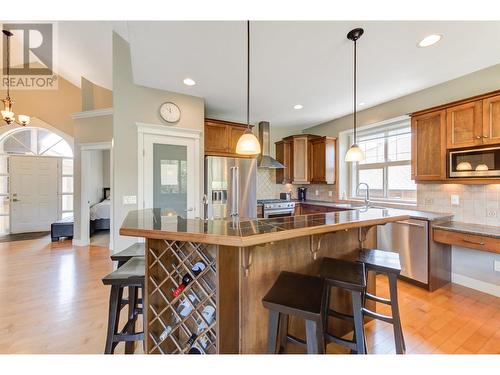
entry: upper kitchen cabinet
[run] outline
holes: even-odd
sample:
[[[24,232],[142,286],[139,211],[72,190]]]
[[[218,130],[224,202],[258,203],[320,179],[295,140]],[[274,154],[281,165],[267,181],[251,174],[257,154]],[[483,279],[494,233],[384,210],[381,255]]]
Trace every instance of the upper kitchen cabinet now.
[[[334,184],[336,180],[336,138],[330,137],[320,137],[309,141],[310,143],[309,157],[311,162],[310,165],[310,183],[319,183]]]
[[[450,107],[446,109],[447,131],[447,148],[450,149],[475,146],[483,144],[482,107],[482,101],[479,100]]]
[[[416,181],[423,181],[442,180],[446,178],[446,110],[439,110],[432,112],[412,116],[411,122],[412,136],[412,155],[411,168],[412,178]]]
[[[312,164],[310,153],[311,140],[319,137],[319,136],[304,134],[302,135],[294,135],[285,139],[292,139],[293,147],[293,170],[292,183],[297,184],[310,184],[310,168]]]
[[[483,143],[486,144],[500,143],[500,95],[495,95],[497,96],[490,97],[483,100],[482,108],[483,114],[482,122],[483,130]]]
[[[275,143],[276,149],[276,158],[279,162],[286,167],[282,169],[276,169],[276,183],[279,184],[291,183],[293,179],[293,141],[289,139],[285,140],[282,140]]]
[[[245,131],[248,125],[213,119],[205,119],[205,132],[204,136],[205,140],[205,155],[216,156],[244,157],[241,155],[236,154],[236,145],[238,140]]]

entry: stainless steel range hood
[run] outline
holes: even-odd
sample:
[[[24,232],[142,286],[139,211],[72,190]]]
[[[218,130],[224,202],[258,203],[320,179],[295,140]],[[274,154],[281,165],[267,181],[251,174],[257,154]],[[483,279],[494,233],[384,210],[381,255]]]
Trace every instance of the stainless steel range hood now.
[[[275,159],[270,156],[270,126],[269,122],[265,121],[261,121],[259,124],[259,140],[261,147],[262,151],[258,161],[258,167],[262,168],[281,169],[286,167]]]

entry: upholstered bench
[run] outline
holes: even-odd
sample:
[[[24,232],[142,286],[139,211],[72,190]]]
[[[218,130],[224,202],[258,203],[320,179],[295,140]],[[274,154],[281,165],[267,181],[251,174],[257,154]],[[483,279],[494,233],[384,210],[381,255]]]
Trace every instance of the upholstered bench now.
[[[66,237],[69,239],[73,239],[74,221],[74,217],[68,217],[51,224],[51,238],[53,242],[58,241],[60,237]]]

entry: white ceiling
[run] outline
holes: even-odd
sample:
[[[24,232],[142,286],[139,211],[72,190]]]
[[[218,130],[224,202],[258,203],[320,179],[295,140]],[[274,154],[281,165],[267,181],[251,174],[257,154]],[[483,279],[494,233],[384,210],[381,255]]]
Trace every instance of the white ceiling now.
[[[500,22],[336,22],[279,22],[257,21],[251,23],[251,121],[269,120],[273,126],[305,128],[352,112],[352,42],[346,39],[347,32],[355,27],[363,27],[366,31],[358,43],[358,102],[365,102],[363,109],[490,66],[500,63]],[[206,116],[245,122],[246,64],[246,22],[208,21],[184,22],[180,21],[138,22],[127,22],[126,30],[121,32],[130,41],[134,79],[140,85],[203,97],[206,101]],[[427,48],[417,48],[416,43],[430,33],[441,33],[445,37],[437,44]],[[193,78],[198,84],[188,88],[181,81],[186,77]],[[295,111],[292,106],[301,103],[305,109]]]

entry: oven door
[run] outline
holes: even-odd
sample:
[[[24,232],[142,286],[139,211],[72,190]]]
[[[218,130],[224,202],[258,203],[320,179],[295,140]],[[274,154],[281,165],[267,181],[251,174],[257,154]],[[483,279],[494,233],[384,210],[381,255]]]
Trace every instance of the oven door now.
[[[288,209],[284,209],[282,210],[272,210],[268,211],[264,210],[264,218],[272,218],[283,217],[292,216],[293,212],[293,210]]]

